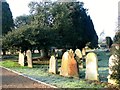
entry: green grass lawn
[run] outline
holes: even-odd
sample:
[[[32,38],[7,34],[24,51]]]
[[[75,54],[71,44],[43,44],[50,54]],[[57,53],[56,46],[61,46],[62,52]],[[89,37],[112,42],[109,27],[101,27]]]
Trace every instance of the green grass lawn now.
[[[94,82],[90,82],[83,79],[82,78],[80,79],[69,78],[63,77],[62,76],[48,73],[48,65],[34,65],[34,68],[23,67],[19,66],[16,62],[10,61],[2,61],[5,63],[2,63],[2,66],[4,66],[18,72],[22,73],[27,76],[31,77],[44,82],[58,87],[61,88],[104,88],[105,86],[105,84],[95,84]]]
[[[84,79],[85,77],[85,68],[81,70],[80,68],[80,74],[79,72],[80,78],[80,79],[71,78],[63,77],[58,74],[57,75],[48,73],[49,65],[47,64],[43,64],[42,62],[38,64],[34,64],[33,67],[34,68],[28,68],[27,66],[23,67],[21,66],[16,62],[12,60],[7,60],[0,62],[0,66],[3,66],[11,69],[24,74],[25,75],[29,76],[36,79],[47,83],[58,87],[61,88],[105,88],[109,87],[109,84],[105,83],[102,82],[107,82],[108,70],[108,61],[110,54],[105,52],[94,52],[97,53],[98,57],[98,63],[99,69],[98,67],[99,77],[101,82],[93,81],[89,81]],[[60,60],[58,60],[59,64],[60,67]]]

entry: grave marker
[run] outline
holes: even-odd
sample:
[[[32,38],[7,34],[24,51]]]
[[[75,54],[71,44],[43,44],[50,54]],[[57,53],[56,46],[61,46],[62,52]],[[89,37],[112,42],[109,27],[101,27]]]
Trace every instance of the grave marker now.
[[[68,77],[77,77],[78,79],[79,75],[78,73],[79,73],[76,60],[74,58],[74,54],[71,48],[69,51],[64,53],[62,57],[61,67],[60,71],[60,75]]]
[[[54,56],[51,56],[49,63],[49,72],[52,73],[57,74],[58,67],[57,66],[57,61]]]
[[[83,68],[83,64],[82,55],[82,51],[81,53],[80,49],[76,49],[75,52],[75,58],[78,63],[78,64],[80,68]]]
[[[98,74],[98,59],[96,54],[92,52],[90,53],[88,53],[86,57],[86,74],[85,78],[89,80],[95,80],[99,81]]]
[[[76,49],[75,52],[76,56],[79,56],[77,57],[82,58],[82,54],[80,50],[81,49]]]
[[[30,50],[27,50],[26,55],[27,57],[28,67],[32,67],[31,68],[33,67],[32,58],[32,54]]]
[[[20,52],[19,53],[19,58],[18,63],[22,66],[26,65],[25,64],[24,54]]]
[[[82,50],[82,55],[85,56],[86,55],[86,51],[84,47]]]

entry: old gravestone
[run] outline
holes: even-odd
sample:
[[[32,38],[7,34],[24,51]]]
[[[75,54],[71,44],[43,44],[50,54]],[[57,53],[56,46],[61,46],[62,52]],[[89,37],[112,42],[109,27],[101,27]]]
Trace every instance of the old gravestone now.
[[[76,49],[75,52],[76,56],[79,56],[77,57],[82,58],[82,54],[80,50],[81,49]]]
[[[57,61],[54,56],[51,56],[49,63],[49,72],[52,73],[57,74],[58,67],[57,66]]]
[[[82,55],[85,56],[86,55],[86,51],[84,47],[82,50]]]
[[[85,78],[89,80],[95,80],[99,81],[98,74],[98,59],[96,54],[92,52],[91,52],[87,54],[86,59],[86,74]]]
[[[116,84],[116,80],[111,78],[111,74],[115,71],[112,70],[112,68],[115,64],[114,61],[117,60],[117,55],[111,55],[109,59],[109,74],[107,78],[108,78],[108,83],[114,84],[115,85]]]
[[[83,64],[82,55],[82,51],[81,53],[80,49],[76,49],[75,52],[75,58],[77,61],[80,68],[83,68]]]
[[[27,57],[28,67],[32,67],[31,68],[33,67],[32,58],[32,54],[30,50],[27,50],[26,55]]]
[[[19,62],[18,63],[22,66],[26,65],[25,64],[24,53],[19,52],[19,61],[18,59]]]
[[[61,67],[60,71],[60,75],[68,77],[74,77],[78,78],[79,76],[79,74],[77,73],[79,73],[76,60],[74,58],[74,54],[72,50],[70,48],[70,50],[64,53],[62,57]]]

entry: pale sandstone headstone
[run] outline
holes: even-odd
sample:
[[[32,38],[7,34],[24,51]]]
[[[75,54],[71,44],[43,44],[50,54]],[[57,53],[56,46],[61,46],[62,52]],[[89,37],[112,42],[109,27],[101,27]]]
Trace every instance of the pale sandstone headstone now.
[[[60,75],[68,77],[77,77],[78,79],[79,75],[78,73],[79,73],[76,60],[74,58],[74,54],[72,50],[70,49],[69,51],[64,53],[62,57],[62,59],[60,71]]]
[[[86,55],[86,51],[84,47],[82,50],[82,55],[85,56]]]
[[[113,72],[112,68],[115,64],[114,61],[117,60],[117,55],[111,55],[109,59],[109,74],[107,78],[108,78],[108,83],[110,83],[116,85],[116,80],[109,77],[112,77],[110,76]]]
[[[75,52],[75,56],[76,54],[75,58],[77,61],[80,68],[83,68],[83,62],[82,57],[82,53],[80,49],[76,49]]]
[[[49,72],[52,73],[57,74],[58,67],[57,66],[57,61],[54,56],[51,56],[49,63]]]
[[[82,58],[82,51],[81,53],[80,49],[76,49],[75,52],[76,56],[79,56],[77,57]]]
[[[32,58],[32,54],[30,50],[27,50],[26,55],[27,57],[28,67],[32,67],[31,68],[33,67]]]
[[[98,59],[96,54],[92,52],[90,53],[88,53],[86,57],[86,74],[85,78],[89,80],[95,80],[99,81],[98,74]]]
[[[26,65],[25,64],[24,53],[19,52],[19,58],[18,63],[22,66]]]

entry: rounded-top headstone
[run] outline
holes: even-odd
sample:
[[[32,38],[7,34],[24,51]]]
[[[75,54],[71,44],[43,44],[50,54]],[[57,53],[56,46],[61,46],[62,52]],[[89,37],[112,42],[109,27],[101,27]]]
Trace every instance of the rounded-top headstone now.
[[[31,68],[33,67],[32,58],[32,54],[30,50],[27,50],[26,54],[28,63],[28,67],[32,67]]]
[[[58,67],[57,66],[57,59],[56,61],[55,56],[51,56],[49,63],[49,72],[52,73],[57,74]]]
[[[77,57],[82,58],[82,51],[81,53],[80,49],[76,49],[75,52],[76,56],[79,56]]]
[[[85,78],[89,80],[99,80],[98,75],[98,59],[96,54],[92,52],[91,52],[87,54],[86,59],[86,74]]]

